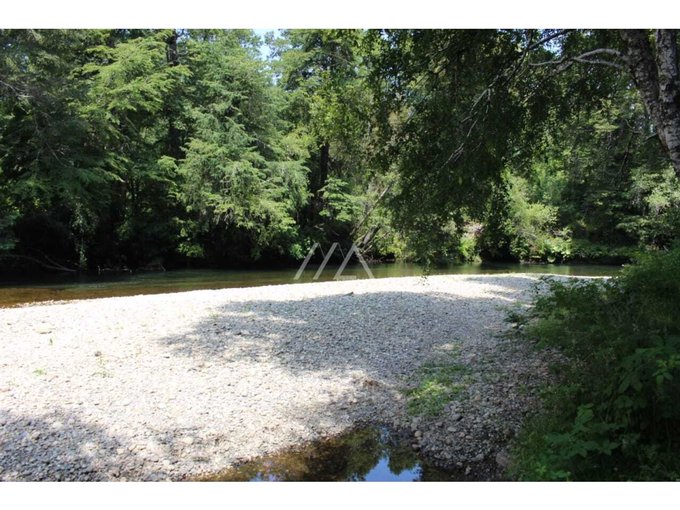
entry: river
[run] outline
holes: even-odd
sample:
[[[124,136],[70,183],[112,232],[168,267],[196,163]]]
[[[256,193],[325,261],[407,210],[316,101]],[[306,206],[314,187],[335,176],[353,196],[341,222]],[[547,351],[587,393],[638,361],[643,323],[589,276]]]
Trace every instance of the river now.
[[[186,291],[192,290],[243,287],[298,283],[307,283],[315,281],[316,267],[311,266],[295,280],[297,269],[247,270],[226,270],[192,269],[145,273],[98,276],[84,275],[54,275],[28,281],[0,280],[0,307],[12,306],[41,301],[66,300]],[[542,273],[579,276],[612,276],[621,270],[621,266],[491,263],[474,264],[470,263],[431,267],[429,274],[482,274],[515,273]],[[411,263],[382,263],[369,265],[372,276],[382,278],[424,275],[425,271],[422,266]],[[346,267],[342,278],[368,278],[367,274],[361,265]],[[335,277],[338,267],[328,267],[320,273],[317,281],[329,281]]]

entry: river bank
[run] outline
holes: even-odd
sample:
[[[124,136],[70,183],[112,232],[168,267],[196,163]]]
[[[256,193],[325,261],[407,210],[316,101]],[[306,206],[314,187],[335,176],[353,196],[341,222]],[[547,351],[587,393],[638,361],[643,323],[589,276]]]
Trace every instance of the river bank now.
[[[221,471],[238,461],[343,432],[361,423],[379,423],[412,431],[414,446],[440,466],[460,470],[462,478],[501,479],[508,459],[504,447],[536,400],[536,390],[548,376],[545,355],[502,334],[510,327],[505,321],[507,308],[528,301],[537,275],[437,276],[297,284],[98,299],[0,309],[0,480],[183,480]],[[461,367],[457,398],[432,414],[409,413],[409,398],[422,382],[422,367],[444,360]]]

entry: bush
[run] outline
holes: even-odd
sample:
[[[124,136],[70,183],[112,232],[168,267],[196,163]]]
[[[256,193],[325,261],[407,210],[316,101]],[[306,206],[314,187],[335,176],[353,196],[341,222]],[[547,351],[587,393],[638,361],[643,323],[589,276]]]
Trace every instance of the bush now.
[[[608,281],[594,280],[567,282],[550,281],[550,292],[538,298],[528,318],[527,335],[544,345],[560,348],[570,361],[558,369],[559,383],[546,390],[544,411],[530,422],[516,444],[514,472],[521,479],[642,480],[678,479],[680,475],[680,315],[680,249],[669,252],[645,255],[639,264],[625,269],[621,276]]]
[[[506,180],[507,195],[503,196],[502,190],[495,198],[494,211],[489,211],[490,217],[481,237],[480,244],[482,255],[488,258],[510,258],[526,262],[563,262],[571,258],[571,234],[568,228],[559,228],[558,221],[559,207],[532,199],[531,186],[527,179],[508,173]]]
[[[635,259],[642,250],[633,246],[615,246],[593,243],[583,239],[572,239],[571,252],[568,260],[575,262],[595,263],[604,264],[621,264],[628,263]]]

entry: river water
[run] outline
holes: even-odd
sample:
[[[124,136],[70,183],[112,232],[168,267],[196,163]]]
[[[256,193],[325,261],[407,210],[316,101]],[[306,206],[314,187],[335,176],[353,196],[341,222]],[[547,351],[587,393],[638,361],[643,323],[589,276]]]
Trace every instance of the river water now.
[[[462,473],[442,469],[433,465],[423,458],[413,449],[408,436],[395,433],[384,427],[363,427],[338,436],[295,448],[282,451],[272,455],[253,459],[215,474],[199,478],[200,481],[381,481],[413,482],[422,481],[454,481],[467,479]]]
[[[0,307],[43,301],[80,299],[187,291],[201,289],[213,289],[313,282],[317,267],[310,266],[295,280],[297,269],[249,270],[220,270],[194,269],[147,273],[98,276],[84,275],[56,275],[30,281],[0,280]],[[458,264],[430,268],[429,274],[545,273],[563,275],[592,276],[613,276],[620,270],[620,266],[588,265],[486,264]],[[380,278],[424,275],[425,271],[422,266],[411,263],[382,263],[369,265],[373,277]],[[347,267],[342,274],[342,278],[368,278],[367,274],[361,265]],[[329,281],[335,277],[338,267],[328,267],[320,273],[317,281]]]

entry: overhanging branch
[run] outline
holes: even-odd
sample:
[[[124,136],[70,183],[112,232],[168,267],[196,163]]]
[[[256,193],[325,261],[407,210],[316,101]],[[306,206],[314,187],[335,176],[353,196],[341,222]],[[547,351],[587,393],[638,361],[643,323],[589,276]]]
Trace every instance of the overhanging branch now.
[[[598,65],[603,65],[615,68],[621,70],[625,70],[628,59],[622,53],[617,50],[609,48],[600,48],[589,51],[577,56],[565,56],[560,59],[534,63],[530,63],[531,66],[539,66],[552,65],[559,66],[561,71],[565,70],[575,63],[591,64]],[[592,58],[601,55],[610,55],[622,61],[624,63],[619,63],[609,60],[604,60],[600,58]]]

